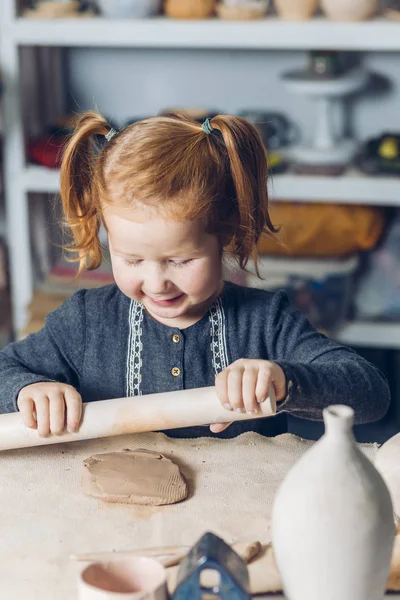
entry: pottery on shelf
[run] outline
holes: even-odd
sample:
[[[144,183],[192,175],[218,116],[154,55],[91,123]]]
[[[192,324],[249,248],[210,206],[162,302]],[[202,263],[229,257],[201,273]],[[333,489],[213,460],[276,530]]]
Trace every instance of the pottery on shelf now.
[[[400,21],[400,7],[398,8],[394,8],[388,7],[384,12],[384,16],[392,20],[399,21]]]
[[[160,11],[162,2],[162,0],[96,0],[96,3],[102,15],[109,18],[144,18],[152,16]]]
[[[384,479],[392,497],[393,508],[398,520],[400,521],[400,432],[383,444],[377,453],[374,464]]]
[[[379,6],[379,0],[321,0],[321,8],[329,19],[337,21],[360,21],[368,19],[374,16],[378,12]]]
[[[357,446],[353,434],[354,411],[348,406],[332,406],[324,410],[325,434],[313,447],[302,456],[286,476],[275,497],[272,513],[272,543],[287,600],[382,600],[390,568],[395,531],[392,505],[389,492],[381,476],[370,461]]]
[[[333,77],[325,77],[307,70],[301,71],[292,71],[284,74],[282,78],[285,86],[291,93],[309,96],[315,104],[315,131],[311,142],[292,147],[288,151],[291,160],[299,167],[307,169],[311,166],[323,172],[325,168],[337,169],[339,173],[344,171],[357,153],[358,143],[344,134],[343,128],[339,129],[341,123],[345,122],[340,119],[333,119],[333,113],[344,117],[345,109],[345,98],[364,87],[368,81],[368,73],[362,69],[355,68]]]
[[[279,17],[285,20],[291,20],[298,21],[310,19],[315,13],[318,7],[319,0],[274,0],[275,8]]]
[[[29,18],[49,19],[58,18],[73,18],[87,13],[79,13],[80,4],[78,0],[66,1],[51,1],[48,0],[36,2],[33,9],[26,9],[23,14],[24,17]]]
[[[165,0],[164,7],[165,14],[170,17],[178,19],[206,19],[212,16],[215,10],[215,0]]]
[[[216,10],[217,14],[221,19],[230,20],[251,20],[264,18],[267,12],[269,4],[269,0],[225,0],[217,5]]]

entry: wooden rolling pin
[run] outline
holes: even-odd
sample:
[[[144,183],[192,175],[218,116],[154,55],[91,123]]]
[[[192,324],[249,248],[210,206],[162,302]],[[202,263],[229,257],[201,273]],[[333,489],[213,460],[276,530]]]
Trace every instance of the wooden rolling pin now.
[[[169,392],[86,403],[83,407],[83,416],[79,432],[65,434],[40,438],[36,430],[26,428],[19,413],[0,415],[0,450],[4,450],[69,442],[127,434],[155,431],[235,421],[240,421],[271,416],[276,413],[276,405],[273,387],[266,401],[260,405],[260,411],[255,415],[224,410],[216,395],[215,386],[195,389]]]

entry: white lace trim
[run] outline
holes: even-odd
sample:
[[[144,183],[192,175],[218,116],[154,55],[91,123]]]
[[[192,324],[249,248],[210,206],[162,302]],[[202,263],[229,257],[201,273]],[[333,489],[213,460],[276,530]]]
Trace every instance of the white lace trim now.
[[[142,364],[142,353],[143,345],[142,338],[143,304],[132,300],[129,312],[129,331],[128,350],[126,382],[127,380],[126,391],[127,397],[143,395],[140,387],[142,378],[141,372]],[[212,363],[215,375],[227,368],[229,363],[228,361],[226,331],[226,323],[225,314],[221,300],[218,298],[209,311],[209,319],[211,326],[210,332],[211,338]]]
[[[221,300],[219,297],[210,309],[210,316],[209,318],[211,326],[210,332],[211,336],[212,363],[214,369],[215,375],[227,368],[228,364],[227,344],[226,333],[226,323],[225,314]]]
[[[128,346],[127,369],[126,382],[127,380],[126,391],[127,397],[137,396],[142,394],[140,387],[142,376],[141,377],[142,357],[142,350],[143,346],[142,341],[142,336],[143,304],[133,300],[131,302],[129,313],[129,337]]]

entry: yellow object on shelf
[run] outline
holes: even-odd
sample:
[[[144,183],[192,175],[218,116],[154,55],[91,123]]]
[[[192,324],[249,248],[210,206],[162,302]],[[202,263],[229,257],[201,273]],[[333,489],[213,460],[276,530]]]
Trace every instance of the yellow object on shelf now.
[[[205,19],[213,15],[215,10],[215,0],[165,0],[164,7],[165,14],[172,18],[181,19]]]
[[[384,139],[379,148],[378,152],[380,157],[391,160],[397,158],[400,154],[399,150],[399,145],[397,139],[393,137],[389,137]]]
[[[335,204],[313,203],[281,202],[272,206],[270,210],[271,219],[274,225],[280,227],[279,233],[274,237],[263,235],[258,247],[260,254],[266,254],[274,256],[318,257],[343,257],[357,252],[371,249],[378,243],[383,231],[385,223],[385,211],[377,207],[357,206],[344,206]]]

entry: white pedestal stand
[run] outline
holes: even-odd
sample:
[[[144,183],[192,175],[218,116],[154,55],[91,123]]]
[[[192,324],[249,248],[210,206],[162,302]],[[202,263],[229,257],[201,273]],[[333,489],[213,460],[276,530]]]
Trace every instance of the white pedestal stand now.
[[[282,79],[288,90],[295,94],[300,94],[313,98],[316,104],[316,128],[313,142],[311,146],[300,146],[289,150],[289,158],[298,164],[309,165],[347,165],[354,156],[358,144],[352,139],[344,139],[342,133],[336,132],[332,117],[334,109],[344,112],[344,97],[355,92],[365,86],[368,79],[368,73],[357,68],[337,78],[327,79],[319,79],[303,72],[294,72],[285,74]]]

